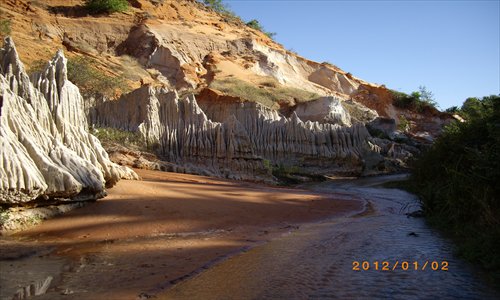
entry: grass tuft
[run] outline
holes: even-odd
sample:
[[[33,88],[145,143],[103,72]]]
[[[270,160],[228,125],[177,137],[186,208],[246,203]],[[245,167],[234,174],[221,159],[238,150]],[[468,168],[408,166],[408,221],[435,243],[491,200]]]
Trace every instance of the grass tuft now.
[[[250,101],[259,103],[269,107],[273,107],[278,103],[286,102],[292,105],[296,103],[306,102],[315,99],[320,98],[318,94],[295,88],[283,86],[270,80],[264,81],[260,88],[257,86],[247,82],[234,78],[227,78],[220,80],[215,80],[210,84],[210,88],[218,90],[232,96],[241,98]]]

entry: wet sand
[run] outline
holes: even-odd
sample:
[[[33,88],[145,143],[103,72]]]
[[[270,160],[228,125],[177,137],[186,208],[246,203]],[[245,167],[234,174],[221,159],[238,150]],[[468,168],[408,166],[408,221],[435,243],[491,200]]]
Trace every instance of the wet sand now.
[[[49,276],[54,277],[48,292],[36,299],[134,299],[158,294],[175,284],[200,272],[229,257],[299,228],[300,224],[314,222],[363,210],[364,202],[336,194],[335,200],[327,195],[298,189],[283,188],[190,175],[140,170],[136,170],[143,181],[121,181],[109,191],[108,197],[59,217],[49,220],[30,230],[0,240],[1,299],[10,298],[17,289],[34,281],[43,281]]]
[[[198,276],[185,281],[158,295],[156,299],[201,299],[205,300],[234,299],[444,299],[499,299],[500,294],[484,282],[480,271],[455,256],[453,244],[427,225],[424,218],[409,216],[421,208],[416,196],[401,190],[376,187],[379,183],[401,178],[401,174],[349,180],[328,181],[308,186],[313,190],[355,199],[363,198],[370,204],[363,213],[352,216],[335,218],[322,222],[305,224],[298,230],[254,248],[243,254],[229,258]],[[383,261],[391,267],[383,270]],[[356,262],[365,264],[357,269]],[[430,262],[427,269],[424,262]]]

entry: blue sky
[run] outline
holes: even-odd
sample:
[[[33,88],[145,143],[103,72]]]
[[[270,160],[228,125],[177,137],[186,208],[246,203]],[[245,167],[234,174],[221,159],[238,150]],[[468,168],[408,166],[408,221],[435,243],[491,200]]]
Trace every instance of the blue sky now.
[[[257,19],[267,31],[276,32],[275,40],[282,44],[286,48],[315,61],[328,61],[364,80],[385,85],[390,88],[407,93],[417,90],[421,84],[434,93],[435,98],[442,109],[461,104],[468,97],[479,97],[500,93],[500,0],[484,1],[340,1],[240,0],[225,0],[229,8],[246,21]]]

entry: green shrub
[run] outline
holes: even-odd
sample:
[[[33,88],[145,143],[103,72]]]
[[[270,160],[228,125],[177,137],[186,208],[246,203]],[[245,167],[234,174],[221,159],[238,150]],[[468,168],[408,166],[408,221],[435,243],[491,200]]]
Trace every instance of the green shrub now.
[[[235,14],[232,10],[230,10],[223,0],[201,0],[202,3],[211,8],[215,11],[219,13],[224,17],[224,21],[232,23],[243,24],[241,18]],[[260,31],[267,35],[268,37],[273,38],[277,33],[269,32],[265,31],[263,27],[260,24],[258,20],[253,19],[245,24],[250,27]]]
[[[405,116],[401,115],[399,118],[399,120],[398,129],[404,132],[408,131],[410,123],[409,122],[406,118]]]
[[[211,8],[215,11],[219,13],[224,17],[224,21],[232,23],[241,24],[242,22],[241,18],[228,8],[228,6],[221,0],[204,0],[200,2],[202,2],[207,6]]]
[[[114,128],[106,127],[102,127],[100,128],[93,128],[90,132],[94,135],[102,142],[107,143],[117,143],[121,145],[128,146],[133,146],[142,147],[144,144],[144,140],[140,133],[127,131]]]
[[[445,111],[445,112],[453,114],[458,113],[459,113],[460,109],[456,106],[454,106],[447,108]]]
[[[278,83],[272,84],[270,79],[266,81],[262,84],[262,88],[250,83],[234,78],[225,78],[227,79],[216,80],[211,83],[210,87],[225,93],[231,96],[238,97],[246,100],[260,103],[268,107],[272,107],[276,105],[276,103],[283,101],[292,103],[297,102],[305,102],[320,97],[316,94],[308,91],[290,87],[282,86]]]
[[[111,98],[115,97],[117,90],[126,90],[125,80],[120,76],[110,76],[97,68],[97,62],[87,57],[77,57],[68,60],[68,79],[80,88],[83,95],[90,96],[101,94]]]
[[[277,33],[269,32],[265,31],[265,30],[259,22],[258,20],[254,19],[246,23],[246,25],[254,29],[262,32],[270,38],[273,38],[276,34]]]
[[[299,167],[295,166],[288,166],[283,164],[279,164],[279,165],[273,168],[273,175],[279,177],[284,177],[289,176],[293,174],[299,173],[300,171]]]
[[[432,147],[416,160],[410,181],[412,188],[420,197],[424,210],[432,223],[452,235],[458,241],[459,253],[466,258],[480,264],[492,273],[495,278],[500,279],[500,200],[498,196],[500,192],[500,127],[500,96],[489,96],[475,102],[475,115],[465,123],[456,122],[448,126]]]
[[[471,97],[472,98],[467,98],[459,110],[459,114],[464,118],[468,120],[475,119],[487,113],[493,109],[492,101],[487,96],[485,99],[481,100],[477,98]]]
[[[283,185],[285,186],[292,185],[300,183],[300,180],[294,175],[300,175],[301,173],[300,169],[298,166],[279,164],[280,165],[276,165],[272,166],[272,175],[278,179],[279,183],[279,185]]]
[[[0,19],[0,37],[2,37],[2,38],[11,34],[11,20],[7,19]]]
[[[263,159],[262,164],[263,162],[263,167],[270,173],[272,173],[272,165],[270,161],[271,160],[265,159]]]
[[[227,7],[223,2],[222,0],[204,0],[203,3],[216,11],[220,13],[226,13],[229,11]]]
[[[107,13],[122,12],[126,11],[129,7],[128,1],[124,0],[86,0],[84,6],[87,9],[92,13]]]
[[[409,96],[408,94],[392,90],[393,104],[397,107],[410,110],[420,112],[424,112],[427,108],[436,109],[437,105],[432,92],[428,91],[424,86],[420,86],[418,91],[412,92]]]
[[[68,78],[71,82],[78,86],[83,96],[90,96],[103,95],[109,98],[112,98],[116,96],[118,90],[123,91],[127,89],[124,78],[121,76],[110,76],[97,68],[97,62],[94,60],[87,57],[77,57],[69,59],[68,60],[67,70]],[[30,74],[37,72],[43,71],[48,62],[40,59],[32,63],[29,69]]]

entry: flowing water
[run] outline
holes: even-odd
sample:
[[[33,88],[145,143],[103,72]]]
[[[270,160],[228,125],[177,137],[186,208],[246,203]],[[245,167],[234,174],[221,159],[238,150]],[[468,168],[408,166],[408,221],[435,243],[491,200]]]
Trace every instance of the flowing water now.
[[[371,186],[385,180],[393,180],[395,177],[379,177],[366,179],[331,181],[308,187],[315,190],[330,193],[341,199],[363,199],[367,205],[364,212],[305,226],[278,239],[231,258],[188,280],[176,285],[158,298],[165,299],[500,299],[493,289],[485,285],[479,277],[479,272],[454,256],[452,244],[426,225],[424,219],[411,217],[406,214],[419,210],[417,199],[412,195],[400,190],[377,188]],[[356,261],[360,263],[359,270],[352,270]]]

